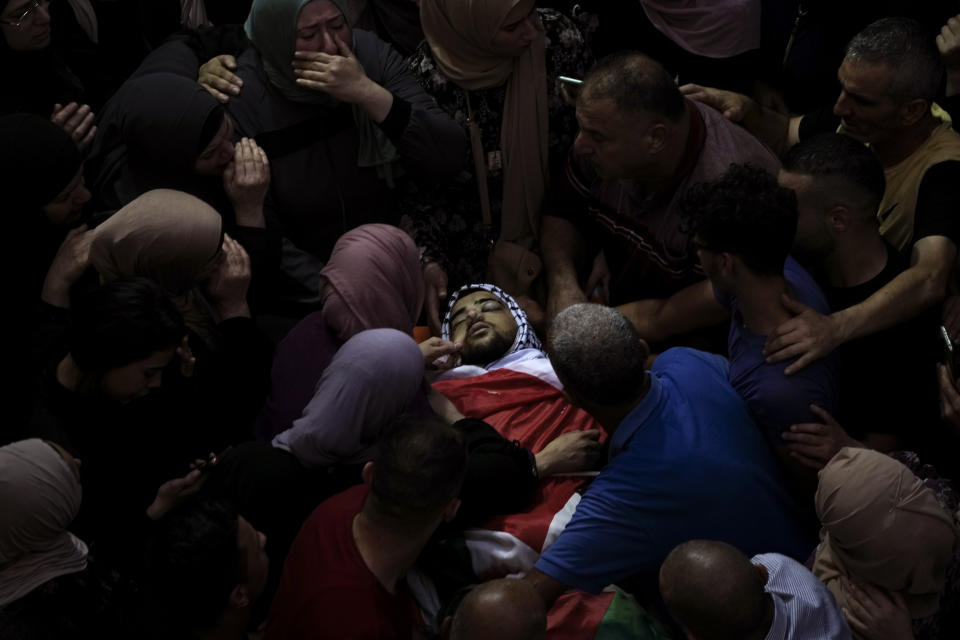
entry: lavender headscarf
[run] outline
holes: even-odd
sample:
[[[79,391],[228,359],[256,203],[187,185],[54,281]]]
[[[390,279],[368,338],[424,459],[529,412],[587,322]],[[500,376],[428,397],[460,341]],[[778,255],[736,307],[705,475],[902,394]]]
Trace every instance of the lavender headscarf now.
[[[303,465],[311,468],[364,462],[372,458],[372,448],[382,428],[394,418],[408,408],[421,384],[424,366],[423,355],[411,336],[392,329],[375,329],[360,332],[345,343],[338,351],[320,379],[313,397],[291,428],[277,435],[272,442],[274,446],[292,452]]]

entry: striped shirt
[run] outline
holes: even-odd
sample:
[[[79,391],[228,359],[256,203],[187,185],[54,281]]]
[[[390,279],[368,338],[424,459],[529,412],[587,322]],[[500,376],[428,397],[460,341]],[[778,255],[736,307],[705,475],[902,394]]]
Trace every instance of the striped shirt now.
[[[852,640],[851,632],[843,614],[827,587],[802,565],[790,558],[776,553],[755,555],[751,561],[766,568],[769,576],[765,589],[774,597],[774,618],[770,629],[765,640]]]

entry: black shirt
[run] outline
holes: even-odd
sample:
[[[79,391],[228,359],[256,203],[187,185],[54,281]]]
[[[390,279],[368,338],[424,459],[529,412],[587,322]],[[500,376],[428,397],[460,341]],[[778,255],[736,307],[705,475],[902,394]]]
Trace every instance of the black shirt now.
[[[896,435],[902,439],[902,445],[922,449],[926,437],[922,431],[936,425],[939,418],[935,362],[939,359],[939,307],[935,307],[898,325],[845,343],[835,351],[838,369],[838,403],[835,417],[851,436],[859,439],[872,432]],[[852,287],[830,287],[822,278],[818,279],[832,309],[836,311],[858,304],[886,285],[910,265],[892,245],[887,244],[887,263],[883,270],[868,282]]]

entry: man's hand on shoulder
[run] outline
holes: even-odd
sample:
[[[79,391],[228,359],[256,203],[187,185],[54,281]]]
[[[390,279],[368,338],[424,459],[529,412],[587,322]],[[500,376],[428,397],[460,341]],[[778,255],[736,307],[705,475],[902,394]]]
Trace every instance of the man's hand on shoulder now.
[[[816,360],[827,356],[845,341],[843,328],[837,314],[824,315],[784,294],[782,300],[785,307],[796,315],[779,326],[768,337],[763,351],[767,364],[772,364],[796,357],[797,361],[788,366],[784,371],[786,375],[791,375],[801,370]]]

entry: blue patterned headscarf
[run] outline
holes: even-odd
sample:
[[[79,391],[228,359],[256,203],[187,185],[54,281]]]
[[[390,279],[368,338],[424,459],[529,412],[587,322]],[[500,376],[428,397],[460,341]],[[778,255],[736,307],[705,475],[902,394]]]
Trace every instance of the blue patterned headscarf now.
[[[517,324],[518,329],[513,345],[503,356],[528,348],[542,350],[541,343],[530,325],[526,315],[514,298],[498,287],[492,284],[479,283],[466,285],[457,290],[450,298],[441,328],[441,337],[446,340],[451,340],[451,329],[450,322],[454,306],[461,297],[481,290],[490,292],[502,300],[507,306]]]

